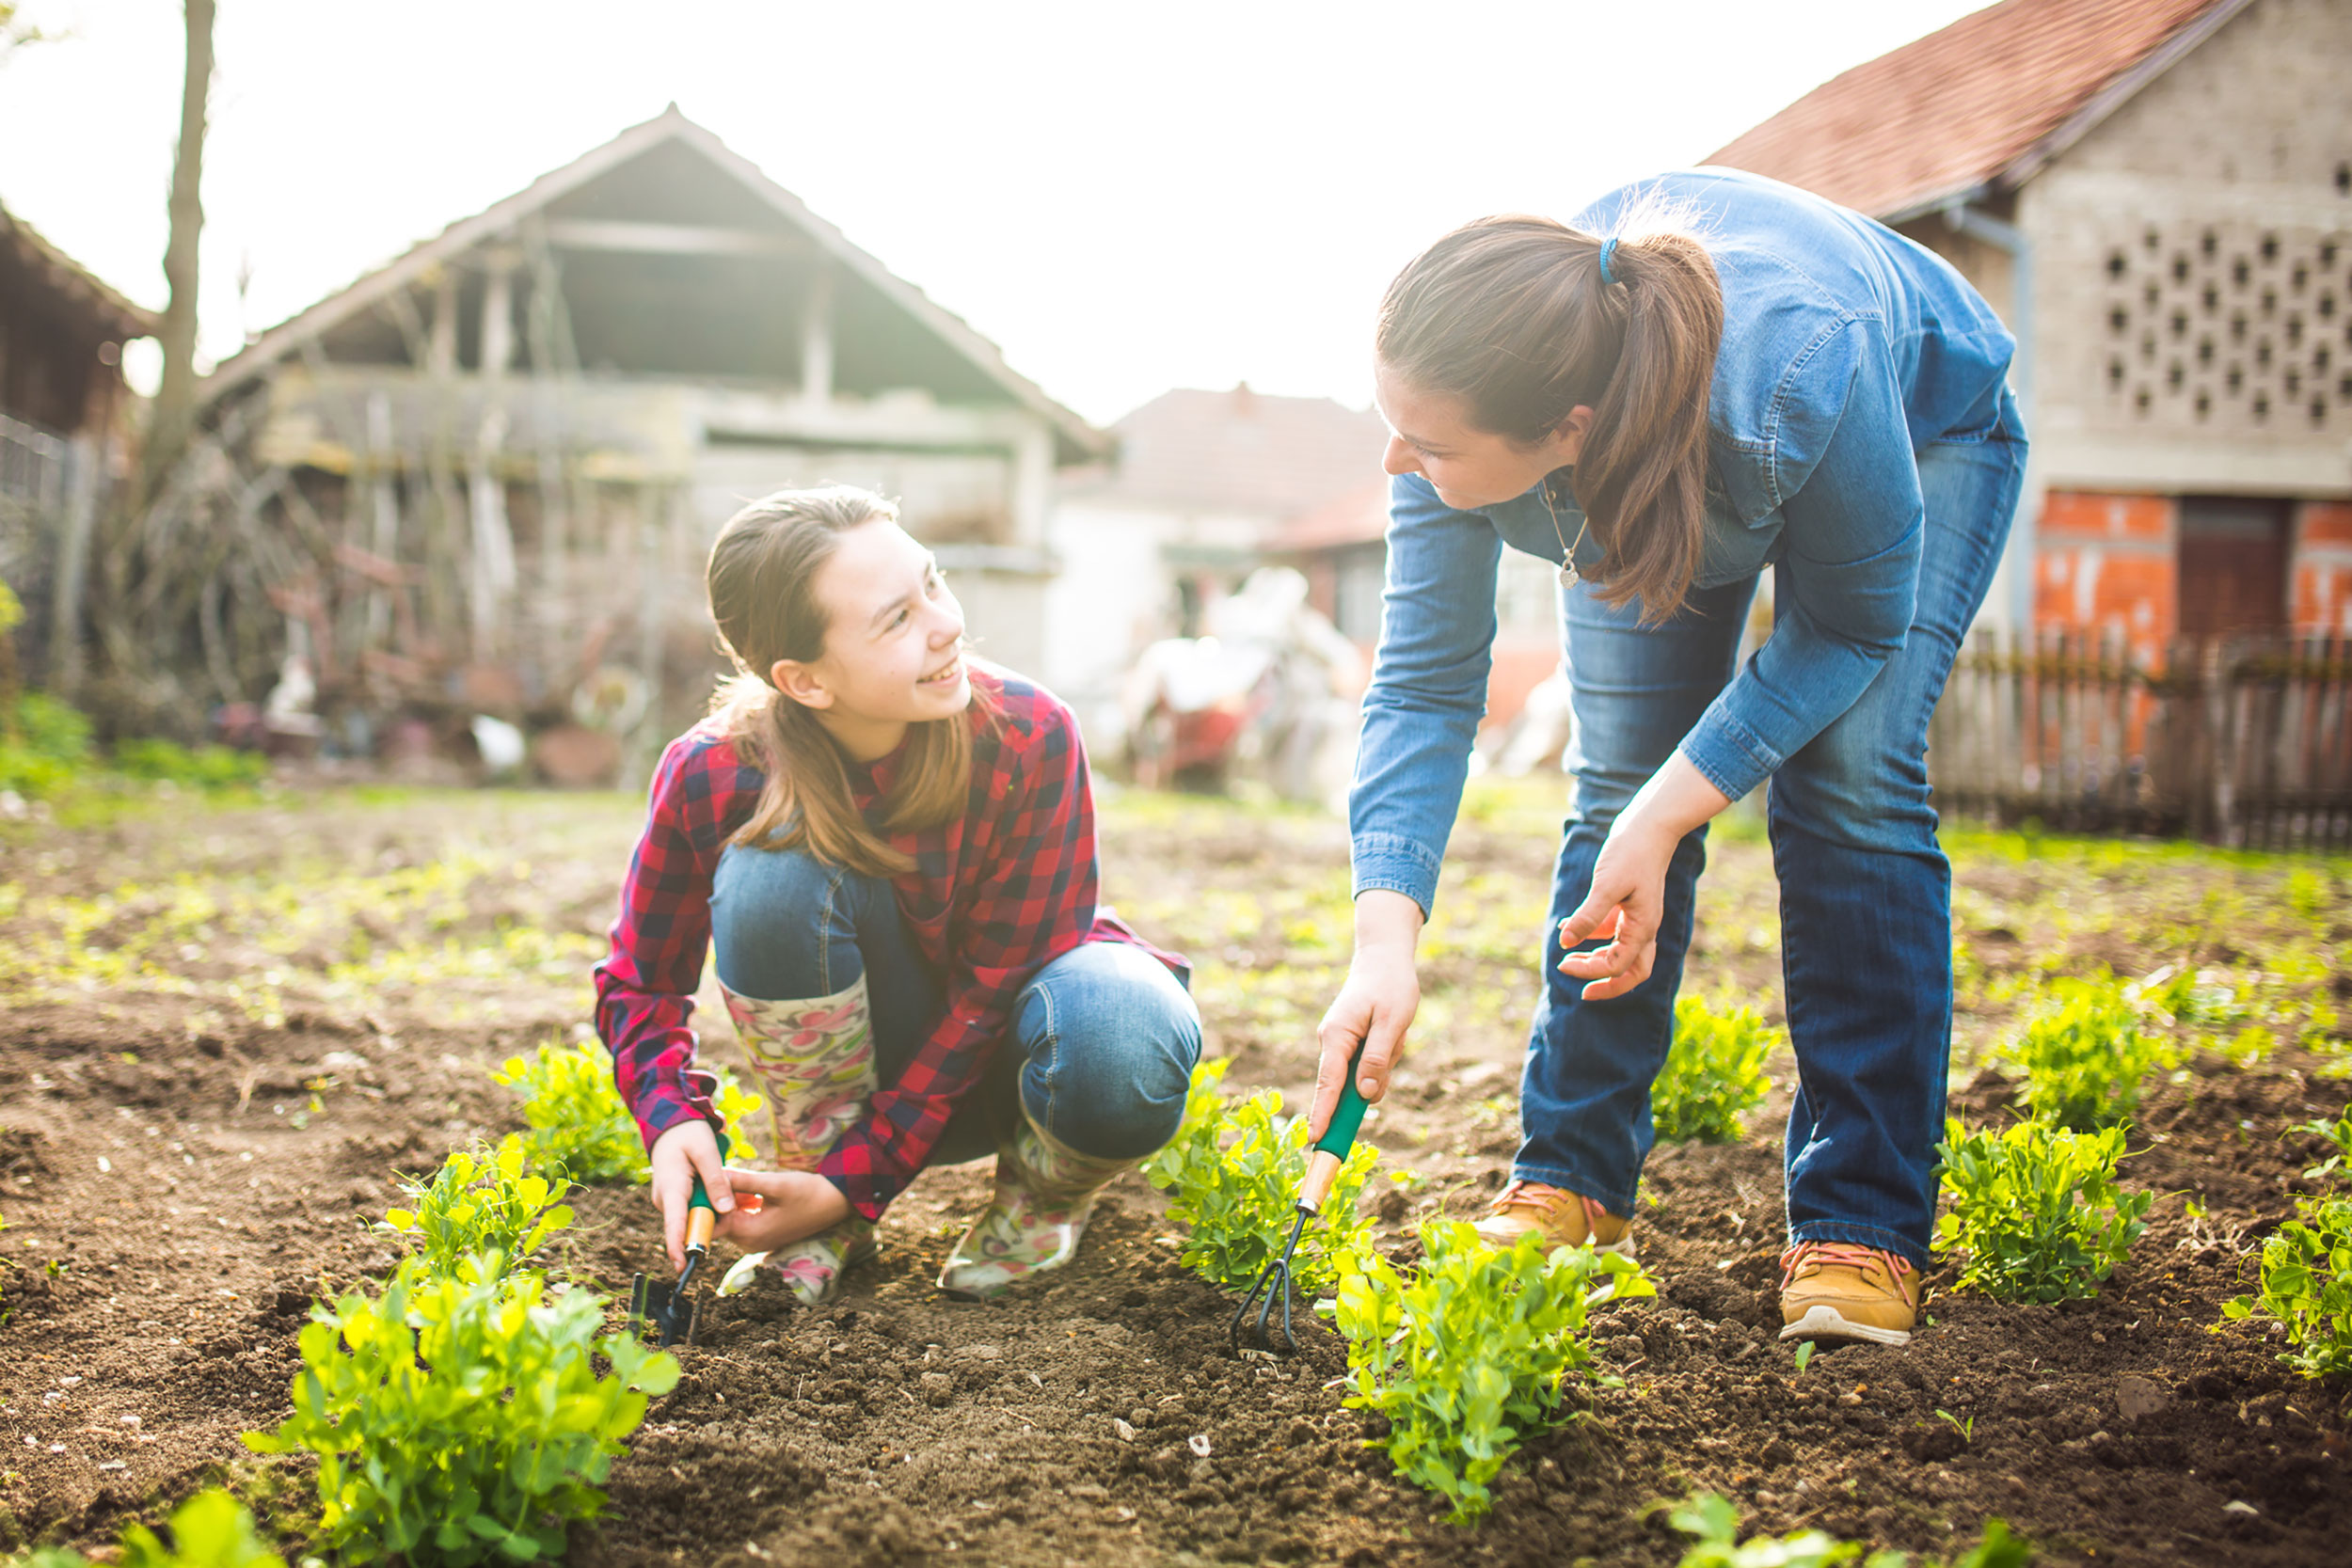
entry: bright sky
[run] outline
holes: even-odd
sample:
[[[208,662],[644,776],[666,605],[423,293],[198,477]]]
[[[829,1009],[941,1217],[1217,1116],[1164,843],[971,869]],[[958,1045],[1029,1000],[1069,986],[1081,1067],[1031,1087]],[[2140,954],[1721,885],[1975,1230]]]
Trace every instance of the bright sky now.
[[[1232,386],[1368,403],[1369,323],[1384,282],[1419,248],[1459,221],[1503,209],[1564,214],[1613,183],[1700,158],[1824,79],[1977,8],[1979,0],[1455,0],[1445,5],[1272,0],[988,5],[824,1],[405,0],[397,6],[296,0],[219,0],[213,129],[205,152],[202,347],[215,357],[421,239],[657,113],[672,100],[895,270],[1000,344],[1013,365],[1080,413],[1104,423],[1170,386]],[[180,7],[169,0],[27,0],[20,17],[65,39],[20,49],[0,69],[0,202],[134,299],[161,307],[167,189],[183,69]]]

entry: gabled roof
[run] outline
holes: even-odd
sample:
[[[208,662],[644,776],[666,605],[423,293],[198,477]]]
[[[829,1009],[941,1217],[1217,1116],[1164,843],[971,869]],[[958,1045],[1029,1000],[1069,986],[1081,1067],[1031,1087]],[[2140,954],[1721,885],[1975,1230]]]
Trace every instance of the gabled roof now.
[[[2236,14],[2250,0],[2005,0],[1832,79],[1712,154],[1707,161],[1763,174],[1892,223],[1988,190],[2011,190],[2096,126],[2150,81]]]
[[[83,267],[33,229],[0,206],[0,244],[14,252],[25,270],[40,277],[91,314],[100,317],[117,336],[127,339],[153,336],[161,329],[158,315],[134,303]]]
[[[707,130],[687,119],[673,103],[662,115],[624,131],[612,139],[483,212],[452,224],[441,232],[265,333],[220,366],[204,381],[204,398],[218,397],[335,326],[372,309],[480,244],[510,234],[520,220],[667,142],[679,143],[702,154],[844,267],[953,348],[1019,404],[1049,421],[1065,446],[1091,458],[1108,454],[1110,438],[1008,366],[996,345],[887,268]]]
[[[1375,413],[1353,409],[1328,398],[1279,396],[1256,392],[1245,384],[1227,391],[1174,388],[1132,410],[1112,427],[1120,446],[1117,470],[1100,483],[1072,492],[1145,505],[1248,514],[1283,519],[1320,506],[1379,474],[1386,427]]]

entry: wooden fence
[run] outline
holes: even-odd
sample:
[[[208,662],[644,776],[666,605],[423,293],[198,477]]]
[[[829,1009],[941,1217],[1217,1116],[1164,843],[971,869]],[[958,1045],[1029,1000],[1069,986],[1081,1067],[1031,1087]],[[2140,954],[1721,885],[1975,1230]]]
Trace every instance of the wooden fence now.
[[[1939,810],[2010,822],[2036,817],[2054,831],[2183,834],[2227,845],[2266,848],[2352,850],[2352,637],[2271,637],[2175,641],[2153,668],[2132,657],[2121,639],[2058,631],[2026,635],[1979,632],[1964,646],[1931,725],[1930,768]]]

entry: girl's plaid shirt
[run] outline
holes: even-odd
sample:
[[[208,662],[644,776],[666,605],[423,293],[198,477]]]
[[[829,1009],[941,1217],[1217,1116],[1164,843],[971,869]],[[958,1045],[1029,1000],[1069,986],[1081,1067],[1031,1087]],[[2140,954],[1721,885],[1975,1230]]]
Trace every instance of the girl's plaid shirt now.
[[[1043,688],[974,661],[976,754],[964,816],[941,828],[890,839],[918,863],[893,881],[907,927],[926,959],[946,976],[945,1011],[902,1073],[874,1096],[867,1117],[849,1131],[818,1167],[866,1217],[876,1219],[927,1162],[961,1094],[976,1084],[995,1050],[1018,993],[1043,964],[1089,941],[1120,941],[1144,947],[1182,975],[1184,959],[1152,947],[1097,904],[1097,844],[1087,763],[1073,715]],[[596,969],[598,1031],[614,1056],[616,1083],[648,1146],[685,1117],[711,1119],[711,1076],[693,1068],[696,1039],[689,1022],[709,941],[708,894],[722,849],[752,815],[765,779],[708,721],[670,743],[652,780],[647,826],[629,864],[608,958]],[[850,773],[859,806],[871,810],[890,784],[897,753]],[[992,702],[998,722],[985,723],[980,702]]]

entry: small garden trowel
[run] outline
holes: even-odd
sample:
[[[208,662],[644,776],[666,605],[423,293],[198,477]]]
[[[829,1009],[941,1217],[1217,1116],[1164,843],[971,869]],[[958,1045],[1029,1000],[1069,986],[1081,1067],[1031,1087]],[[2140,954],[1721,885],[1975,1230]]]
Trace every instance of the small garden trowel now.
[[[1295,1201],[1296,1217],[1287,1242],[1277,1258],[1266,1267],[1243,1301],[1229,1327],[1229,1343],[1238,1355],[1252,1307],[1257,1307],[1252,1331],[1256,1348],[1284,1356],[1295,1351],[1297,1342],[1292,1328],[1293,1259],[1307,1223],[1321,1211],[1354,1144],[1368,1104],[1359,1088],[1356,1069],[1358,1057],[1350,1060],[1341,1095],[1324,1136],[1314,1144]],[[1281,1343],[1278,1346],[1269,1331],[1269,1317],[1279,1296],[1282,1312]]]
[[[633,1276],[628,1311],[629,1325],[639,1335],[652,1335],[660,1348],[692,1340],[698,1314],[698,1299],[688,1293],[693,1277],[705,1257],[715,1229],[717,1214],[699,1174],[693,1180],[686,1224],[686,1263],[675,1282],[660,1282],[640,1272]],[[723,1164],[730,1143],[723,1130],[717,1132],[718,1154]]]

